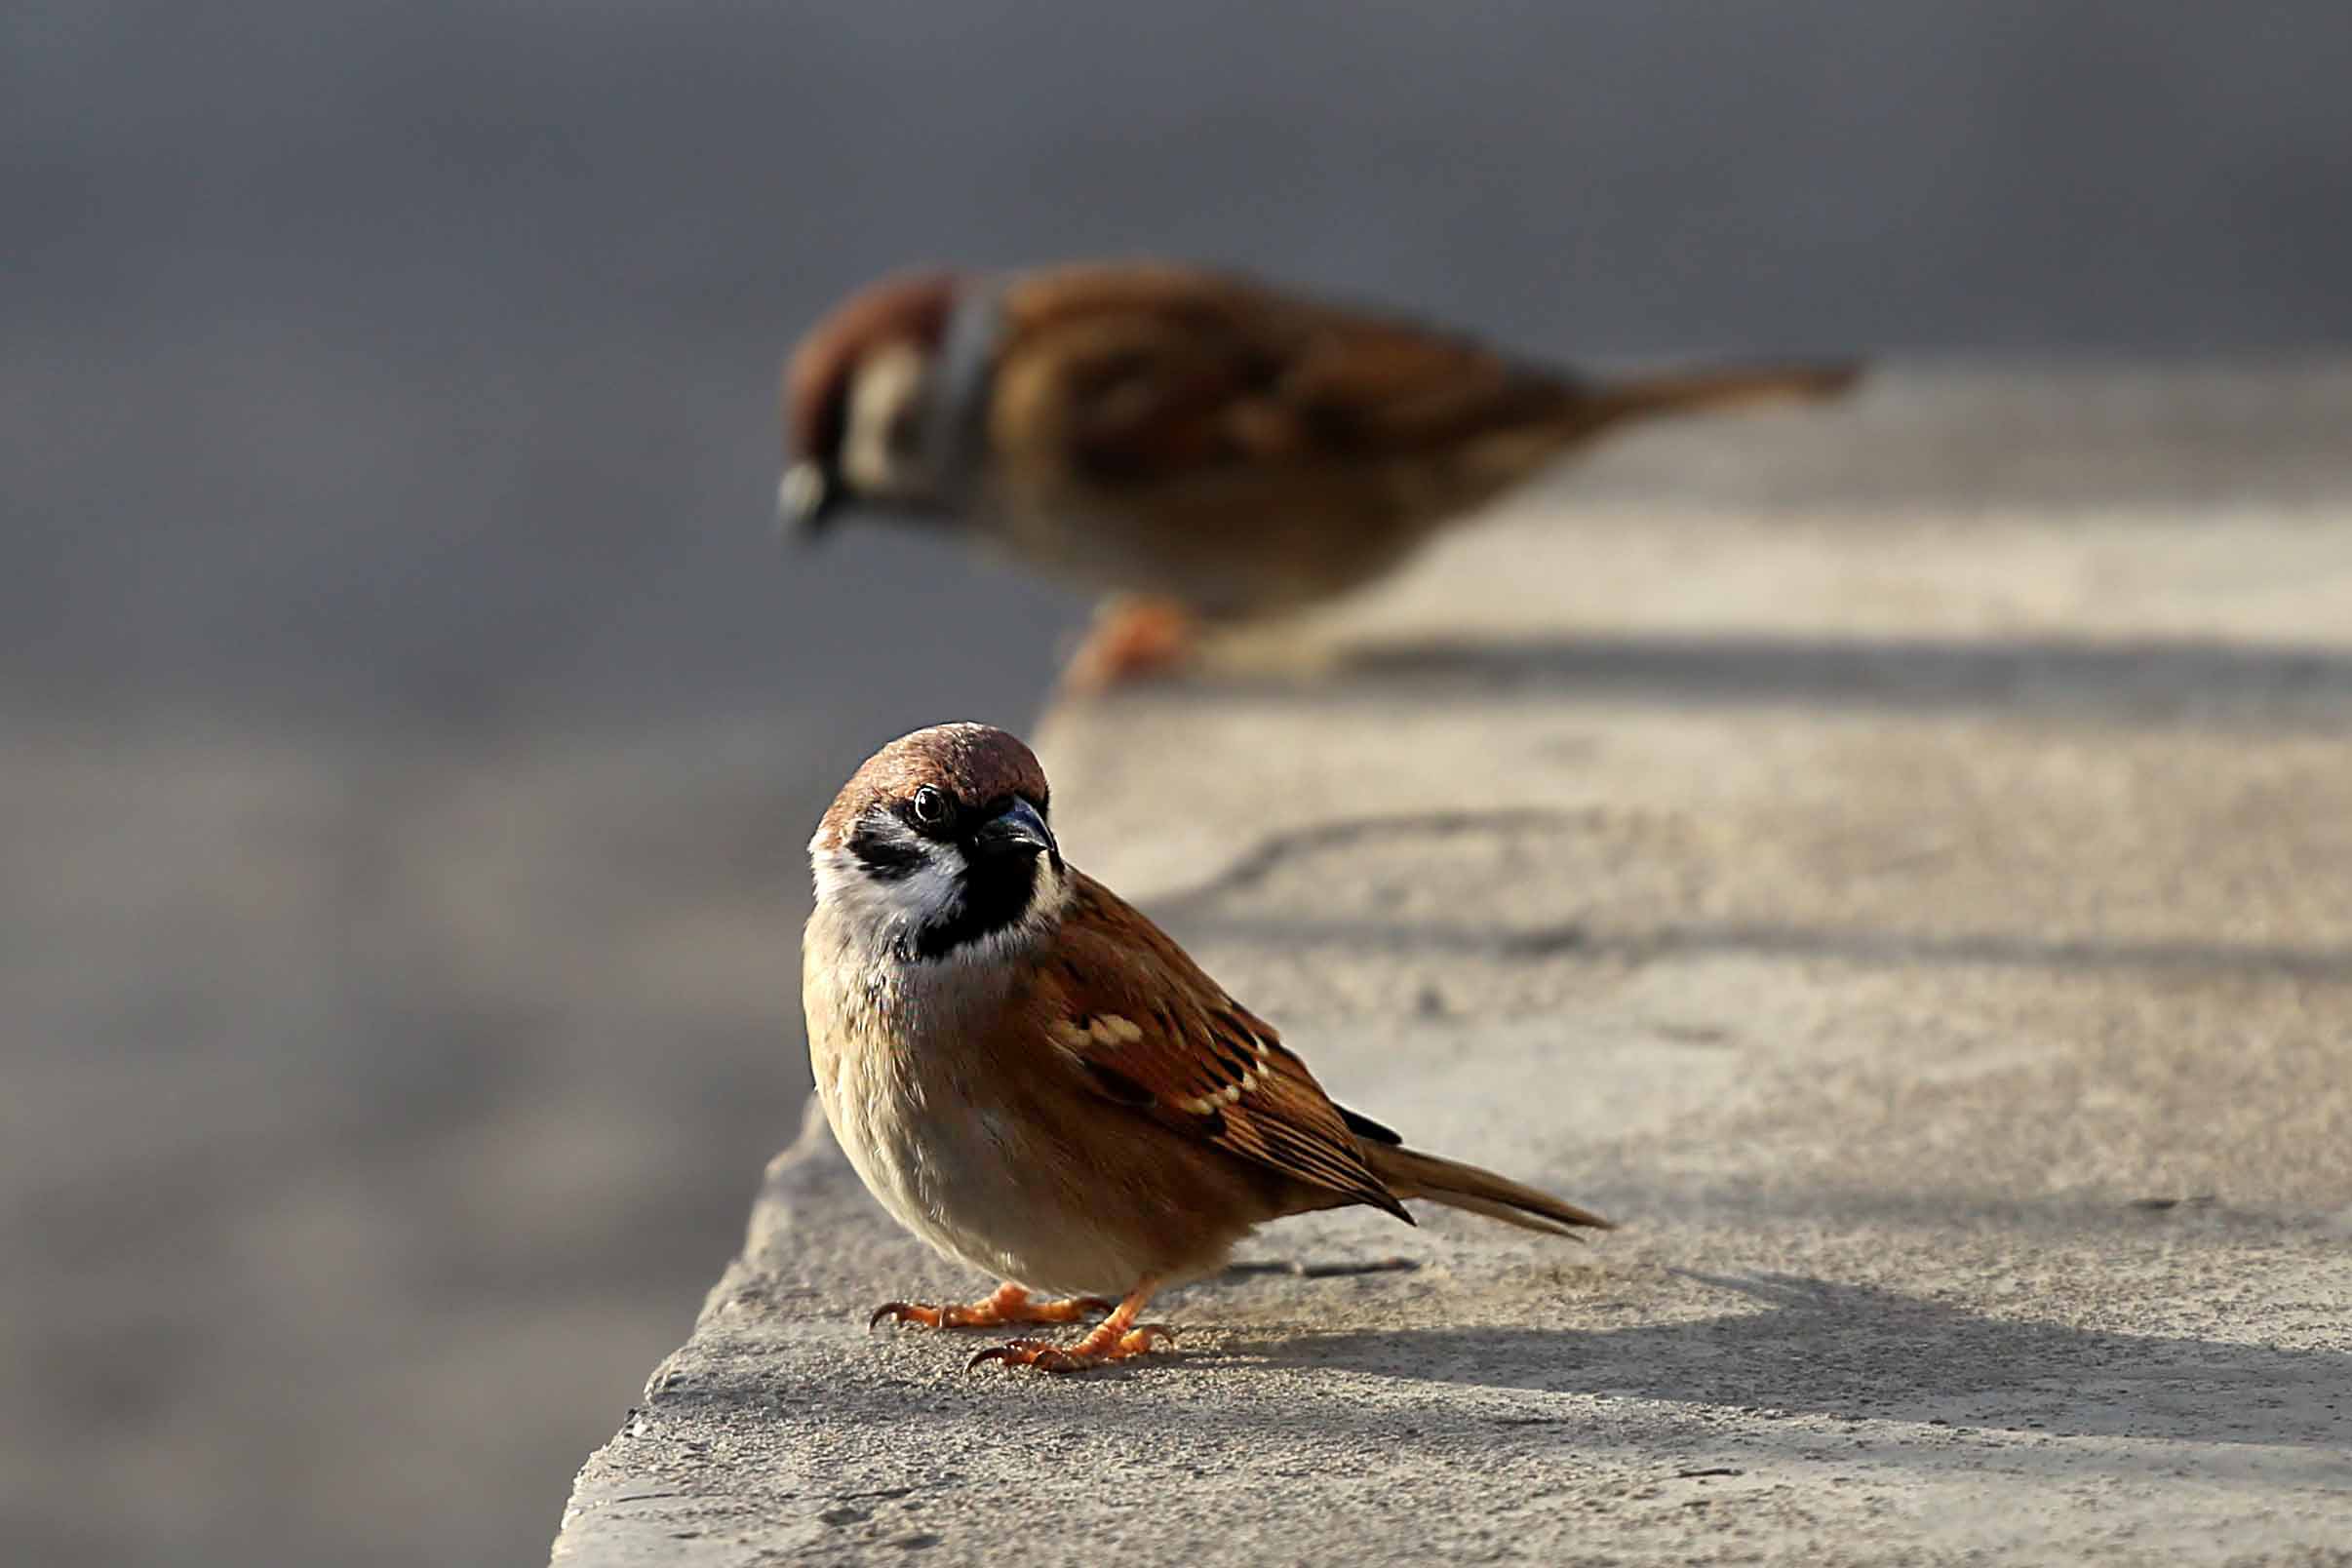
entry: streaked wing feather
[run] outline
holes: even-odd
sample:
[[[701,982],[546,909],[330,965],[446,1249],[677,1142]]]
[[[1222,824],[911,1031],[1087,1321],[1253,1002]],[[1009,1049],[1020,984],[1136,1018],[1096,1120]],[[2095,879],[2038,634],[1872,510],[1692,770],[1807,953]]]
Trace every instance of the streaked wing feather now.
[[[1098,883],[1080,874],[1056,960],[1038,974],[1053,1041],[1082,1068],[1081,1079],[1104,1099],[1141,1112],[1158,1122],[1308,1184],[1328,1190],[1411,1221],[1401,1203],[1371,1170],[1344,1115],[1270,1025],[1237,1004],[1155,924]]]
[[[1179,268],[1086,270],[1046,274],[1010,299],[1011,353],[1057,367],[1073,451],[1097,479],[1141,483],[1170,482],[1230,464],[1352,462],[1430,450],[1493,432],[1559,418],[1583,396],[1565,377],[1524,367],[1481,346],[1397,320],[1305,301],[1234,278]]]

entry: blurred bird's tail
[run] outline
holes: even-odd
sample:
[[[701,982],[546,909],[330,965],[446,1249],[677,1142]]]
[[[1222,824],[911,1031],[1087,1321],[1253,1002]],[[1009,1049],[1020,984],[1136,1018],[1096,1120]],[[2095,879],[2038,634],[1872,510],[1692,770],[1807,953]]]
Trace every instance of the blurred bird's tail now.
[[[1852,361],[1762,364],[1656,374],[1599,386],[1588,393],[1595,426],[1656,415],[1784,400],[1819,401],[1845,393],[1861,378],[1862,365]]]
[[[1368,1165],[1398,1198],[1421,1197],[1528,1230],[1571,1236],[1577,1227],[1611,1229],[1610,1221],[1541,1191],[1479,1168],[1366,1137],[1360,1143]]]

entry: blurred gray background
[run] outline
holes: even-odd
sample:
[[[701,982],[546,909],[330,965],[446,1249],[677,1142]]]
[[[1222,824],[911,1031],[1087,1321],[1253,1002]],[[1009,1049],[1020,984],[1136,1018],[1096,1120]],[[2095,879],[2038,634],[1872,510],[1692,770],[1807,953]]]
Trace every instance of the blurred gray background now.
[[[762,1163],[792,1128],[805,1077],[796,1011],[802,841],[831,788],[880,739],[941,717],[1026,723],[1079,604],[920,541],[868,531],[815,557],[779,558],[766,539],[778,355],[837,293],[892,265],[1156,252],[1230,262],[1429,313],[1562,356],[1790,349],[1946,354],[2305,355],[2352,337],[2352,12],[2339,3],[1422,5],[544,5],[20,4],[0,15],[0,960],[8,1016],[0,1098],[0,1556],[50,1563],[513,1563],[542,1555],[574,1465],[612,1429],[731,1249]]]

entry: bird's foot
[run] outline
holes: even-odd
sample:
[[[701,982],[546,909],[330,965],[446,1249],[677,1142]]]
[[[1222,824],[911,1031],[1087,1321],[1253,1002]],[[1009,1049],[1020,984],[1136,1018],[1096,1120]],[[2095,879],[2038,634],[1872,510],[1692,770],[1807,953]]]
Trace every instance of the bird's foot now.
[[[1064,671],[1061,683],[1066,693],[1082,694],[1099,692],[1127,682],[1170,673],[1188,661],[1196,646],[1196,623],[1187,608],[1167,599],[1121,595],[1106,601]]]
[[[1008,1366],[1026,1366],[1052,1373],[1077,1373],[1142,1355],[1153,1350],[1156,1338],[1175,1344],[1175,1332],[1164,1324],[1147,1323],[1124,1328],[1107,1322],[1079,1342],[1067,1347],[1033,1339],[1016,1340],[977,1352],[967,1364],[967,1371],[989,1361],[1000,1361]]]
[[[1050,1300],[1035,1300],[1023,1287],[1007,1282],[983,1301],[967,1304],[931,1305],[894,1301],[882,1304],[869,1318],[869,1330],[887,1318],[900,1323],[912,1322],[926,1328],[971,1328],[1033,1324],[1055,1324],[1073,1322],[1092,1313],[1113,1312],[1114,1303],[1098,1297],[1078,1297]]]
[[[1163,1324],[1135,1322],[1157,1283],[1148,1276],[1116,1307],[1111,1315],[1074,1345],[1065,1347],[1035,1339],[1021,1339],[978,1352],[967,1365],[967,1371],[989,1361],[1000,1361],[1008,1366],[1027,1366],[1053,1373],[1074,1373],[1145,1354],[1153,1349],[1155,1339],[1175,1340],[1174,1331]]]

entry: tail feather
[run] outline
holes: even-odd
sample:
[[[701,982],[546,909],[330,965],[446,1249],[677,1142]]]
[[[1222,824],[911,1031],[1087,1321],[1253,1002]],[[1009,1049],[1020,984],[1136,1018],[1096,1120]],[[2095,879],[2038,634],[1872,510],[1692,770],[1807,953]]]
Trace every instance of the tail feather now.
[[[1599,422],[1608,423],[1665,413],[1697,411],[1759,402],[1825,399],[1846,392],[1861,378],[1862,365],[1852,361],[1765,364],[1659,374],[1599,387],[1592,395]]]
[[[1367,1141],[1361,1150],[1372,1170],[1399,1198],[1421,1197],[1543,1234],[1573,1235],[1576,1227],[1612,1229],[1612,1222],[1546,1193],[1480,1168],[1394,1145]]]

